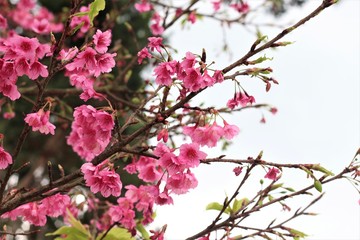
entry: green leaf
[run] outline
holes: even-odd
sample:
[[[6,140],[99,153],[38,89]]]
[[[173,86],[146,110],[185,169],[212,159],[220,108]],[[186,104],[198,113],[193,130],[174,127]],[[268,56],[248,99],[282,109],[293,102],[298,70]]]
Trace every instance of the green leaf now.
[[[290,234],[293,234],[291,235],[295,238],[293,239],[298,238],[304,238],[308,236],[308,235],[300,231],[293,229],[289,228],[288,230]]]
[[[273,60],[273,58],[267,58],[265,54],[264,56],[260,57],[253,61],[249,61],[246,63],[253,65],[261,63],[267,60]]]
[[[318,180],[314,180],[314,186],[317,191],[322,192],[322,185],[320,181]]]
[[[280,184],[274,184],[270,187],[270,191],[276,190],[277,189],[283,186],[283,183],[278,183]]]
[[[64,226],[52,233],[47,233],[46,236],[64,235],[67,235],[64,237],[60,237],[56,239],[78,240],[88,240],[89,238],[89,236],[88,236],[77,229],[73,227],[68,226]]]
[[[289,187],[282,187],[285,189],[291,192],[295,192],[295,190],[293,188]]]
[[[114,227],[108,232],[104,238],[102,238],[106,231],[105,231],[99,235],[96,239],[97,240],[101,240],[99,239],[106,240],[135,240],[135,239],[128,230],[124,228]]]
[[[315,165],[312,165],[311,169],[312,168],[314,170],[319,171],[326,174],[327,175],[333,176],[335,174],[330,171],[326,169],[318,164]]]
[[[67,209],[68,220],[72,227],[76,228],[78,230],[84,234],[89,237],[91,237],[91,235],[88,230],[83,226],[81,222],[76,219],[75,218],[69,210]]]
[[[206,210],[214,210],[221,211],[223,209],[223,205],[217,202],[211,202],[213,203],[209,203],[206,207]],[[224,213],[228,214],[230,213],[230,209],[225,209]]]
[[[91,3],[89,7],[89,13],[88,13],[90,20],[91,26],[93,26],[93,21],[95,17],[99,14],[99,12],[105,9],[105,0],[93,0],[95,1]]]
[[[233,212],[237,212],[238,211],[244,207],[249,203],[249,199],[245,198],[238,200],[236,199],[234,200],[232,210]]]

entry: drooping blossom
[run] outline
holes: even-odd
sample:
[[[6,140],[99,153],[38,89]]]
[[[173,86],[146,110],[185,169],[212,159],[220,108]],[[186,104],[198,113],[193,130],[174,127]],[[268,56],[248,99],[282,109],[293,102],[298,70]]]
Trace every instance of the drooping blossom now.
[[[27,115],[24,120],[28,125],[32,127],[32,131],[38,131],[41,133],[46,134],[50,134],[54,135],[56,126],[49,122],[50,115],[50,111],[45,111],[42,109],[41,109],[37,111],[39,112],[33,113],[27,114]]]
[[[81,170],[84,175],[84,178],[87,186],[89,186],[91,191],[94,193],[100,192],[104,197],[108,197],[111,195],[116,196],[120,196],[121,191],[122,187],[122,183],[119,175],[115,172],[113,168],[106,167],[107,162],[105,162],[96,166],[91,163],[86,163],[82,165]]]
[[[216,13],[220,8],[221,6],[221,2],[223,1],[219,0],[214,0],[216,1],[212,1],[213,8]]]
[[[242,167],[238,166],[239,167],[235,167],[233,170],[234,174],[237,176],[239,176],[240,175],[242,171]]]
[[[239,133],[240,130],[239,129],[236,125],[233,125],[229,124],[225,121],[223,121],[224,125],[223,129],[224,133],[224,138],[227,138],[225,139],[230,140]]]
[[[134,6],[137,11],[141,13],[150,11],[152,8],[151,2],[150,4],[147,0],[140,0],[140,3],[135,3]]]
[[[164,27],[162,25],[162,19],[158,13],[156,12],[155,12],[152,17],[151,20],[152,24],[150,26],[151,33],[155,36],[160,35],[164,32]]]
[[[255,98],[254,97],[247,94],[248,93],[240,92],[239,92],[235,94],[235,95],[232,99],[228,100],[227,105],[230,109],[234,109],[236,107],[240,105],[243,107],[247,106],[249,103],[250,105],[253,104],[255,102]]]
[[[279,172],[280,174],[280,170],[277,168],[273,167],[269,169],[265,176],[265,178],[271,179],[272,180],[276,180],[278,177]]]
[[[247,4],[249,3],[243,2],[239,2],[241,3],[230,4],[230,7],[234,8],[236,10],[240,13],[245,14],[249,12],[250,8],[251,7]]]
[[[148,40],[149,42],[147,46],[149,47],[151,51],[154,51],[155,48],[158,52],[161,52],[162,40],[164,40],[160,37],[149,37]]]
[[[137,53],[138,59],[138,64],[141,64],[144,59],[147,58],[152,58],[152,56],[149,52],[147,48],[144,48]]]
[[[110,114],[106,112],[101,110],[97,110],[93,107],[89,105],[82,105],[75,108],[74,114],[74,120],[72,124],[72,129],[70,134],[67,140],[67,142],[79,156],[83,158],[87,161],[91,161],[94,157],[100,154],[105,148],[109,144],[111,136],[111,131],[114,126],[114,122],[113,118]]]
[[[188,21],[192,23],[193,25],[195,23],[197,18],[196,17],[196,12],[195,11],[191,11],[189,15],[188,16]]]
[[[185,172],[184,173],[180,172],[170,176],[167,180],[166,184],[166,188],[170,191],[176,194],[182,194],[186,193],[191,189],[195,188],[198,184],[197,179],[196,179],[194,174],[189,170]]]
[[[0,169],[6,169],[10,163],[11,164],[13,163],[11,155],[7,152],[6,152],[2,146],[0,146]]]

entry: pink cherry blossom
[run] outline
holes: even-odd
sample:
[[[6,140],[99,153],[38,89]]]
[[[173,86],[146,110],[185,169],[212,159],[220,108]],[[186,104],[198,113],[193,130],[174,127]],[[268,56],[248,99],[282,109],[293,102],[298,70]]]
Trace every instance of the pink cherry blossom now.
[[[72,130],[69,137],[68,136],[67,142],[79,156],[83,158],[88,161],[92,160],[96,156],[100,154],[103,151],[110,141],[111,135],[111,131],[114,126],[114,122],[112,116],[108,113],[101,110],[97,110],[93,107],[89,105],[82,105],[74,109],[74,120],[72,124]]]
[[[135,6],[134,4],[135,9],[141,13],[150,11],[152,8],[151,2],[150,4],[147,0],[141,0],[141,3],[135,3]]]
[[[154,51],[155,48],[158,52],[161,52],[162,41],[163,39],[160,37],[149,37],[148,40],[149,42],[147,46],[149,47],[151,51]]]
[[[161,23],[162,19],[159,14],[155,12],[152,17],[151,19],[152,23],[150,26],[150,29],[153,35],[160,35],[164,32],[164,28]]]
[[[152,58],[152,55],[149,53],[147,48],[144,48],[137,53],[138,59],[138,64],[141,64],[144,59],[147,58]]]
[[[186,168],[195,167],[196,167],[200,164],[200,160],[206,158],[207,154],[199,150],[199,145],[196,143],[193,143],[189,144],[182,144],[180,147],[180,153],[178,157],[182,163],[183,161],[184,163]]]
[[[224,138],[227,138],[225,139],[230,140],[239,133],[240,130],[239,129],[236,125],[233,125],[229,124],[225,121],[223,121],[224,125],[223,129],[224,133]]]
[[[83,172],[86,185],[90,187],[90,190],[94,193],[100,192],[104,197],[108,197],[111,195],[116,196],[120,196],[121,191],[122,187],[122,183],[118,174],[114,170],[107,167],[103,167],[107,164],[106,160],[104,163],[97,166],[95,166],[91,163],[86,163],[82,165],[81,170]]]
[[[177,69],[177,63],[174,59],[173,61],[167,62],[163,62],[158,65],[154,70],[154,73],[156,77],[155,82],[160,85],[170,86],[172,83],[172,76],[176,73]]]
[[[193,11],[188,15],[188,21],[192,23],[193,25],[196,21],[196,13],[197,12]]]
[[[273,168],[269,169],[265,176],[265,178],[271,179],[272,180],[276,180],[278,177],[279,172],[280,174],[280,170],[278,168],[272,167]]]
[[[163,173],[159,167],[158,162],[156,159],[151,158],[143,156],[142,155],[136,163],[136,168],[139,173],[138,176],[141,179],[146,182],[154,182],[160,180],[161,177]]]
[[[43,226],[45,225],[47,220],[46,215],[46,208],[41,204],[39,204],[35,202],[31,202],[21,206],[22,214],[20,214],[24,217],[24,221],[25,220],[32,224],[36,226]]]
[[[93,37],[93,39],[95,46],[95,50],[99,52],[100,53],[106,53],[111,42],[111,31],[109,30],[102,32],[102,31],[98,29]]]
[[[67,195],[63,195],[59,193],[58,193],[54,195],[46,198],[42,200],[41,204],[46,210],[46,215],[53,217],[57,217],[61,215],[65,215],[67,206],[70,204],[71,200],[69,196]]]
[[[4,148],[0,146],[0,169],[6,169],[10,163],[11,164],[13,163],[12,158],[10,154],[4,150]]]
[[[233,171],[237,177],[238,176],[240,175],[242,171],[242,167],[238,167],[240,166],[236,167],[233,169]]]
[[[88,15],[85,15],[81,16],[75,16],[71,18],[71,20],[70,27],[73,29],[82,24],[82,25],[79,32],[78,33],[79,36],[82,36],[87,33],[90,28],[90,20]],[[89,7],[85,6],[83,6],[80,8],[80,12],[87,12],[89,11]]]
[[[212,1],[214,11],[216,12],[220,9],[221,5],[221,0],[215,0],[217,1]]]
[[[189,170],[187,172],[183,173],[180,172],[175,174],[171,176],[167,179],[166,188],[170,190],[172,192],[176,194],[182,194],[186,193],[191,189],[195,188],[198,184],[194,174]]]
[[[241,13],[245,14],[249,12],[250,8],[248,4],[249,3],[243,2],[239,2],[241,3],[231,4],[230,3],[230,7],[234,8],[236,10],[240,13]]]
[[[56,127],[49,121],[50,115],[50,111],[45,111],[42,109],[41,108],[38,112],[34,113],[27,114],[27,115],[24,120],[28,125],[32,127],[32,131],[39,131],[40,133],[49,134],[49,133],[53,135],[55,134],[55,131],[54,131]]]

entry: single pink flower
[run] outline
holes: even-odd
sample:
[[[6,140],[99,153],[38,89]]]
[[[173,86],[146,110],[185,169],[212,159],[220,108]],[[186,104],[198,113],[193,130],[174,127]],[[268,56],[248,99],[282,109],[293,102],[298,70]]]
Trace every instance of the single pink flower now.
[[[134,6],[137,11],[141,13],[150,11],[151,9],[152,11],[152,7],[151,3],[150,3],[146,0],[141,0],[141,3],[135,3],[135,5]]]
[[[197,12],[193,11],[188,15],[188,21],[192,23],[193,25],[196,21],[196,13]]]
[[[278,168],[272,167],[273,168],[269,169],[265,176],[265,178],[271,179],[272,180],[276,180],[278,177],[279,172],[280,174],[280,170]]]
[[[114,170],[103,166],[108,163],[105,160],[105,162],[96,166],[91,163],[86,163],[81,167],[81,171],[83,172],[86,185],[90,187],[90,190],[94,193],[100,192],[104,197],[108,197],[111,195],[116,196],[120,196],[121,191],[122,187],[122,183],[118,174]]]
[[[250,10],[250,5],[249,7],[248,3],[244,2],[240,2],[242,3],[230,4],[230,7],[234,8],[236,10],[240,13],[245,14],[249,12]]]
[[[154,70],[154,73],[156,77],[155,82],[160,85],[170,86],[172,83],[173,82],[172,77],[176,72],[177,68],[177,63],[174,59],[173,61],[167,62],[163,62],[158,65]]]
[[[225,121],[223,121],[224,125],[223,129],[224,131],[224,135],[222,136],[228,140],[230,140],[239,133],[240,130],[239,129],[236,125],[233,125],[229,124]]]
[[[95,50],[99,52],[100,53],[106,53],[111,42],[111,31],[109,30],[102,32],[102,31],[98,29],[93,37],[93,39],[95,46]]]
[[[242,167],[238,167],[240,166],[236,167],[233,169],[233,171],[237,177],[238,176],[240,175],[242,171]]]
[[[144,48],[137,53],[138,59],[138,64],[141,64],[144,59],[147,58],[152,58],[152,55],[149,53],[147,48]]]
[[[10,154],[4,150],[4,148],[0,146],[0,169],[5,169],[9,166],[8,165],[12,164],[12,158]]]
[[[49,134],[49,133],[53,135],[56,133],[54,131],[56,127],[52,124],[51,124],[49,120],[50,116],[50,111],[46,111],[46,112],[42,109],[41,108],[38,112],[34,113],[27,114],[27,115],[24,120],[28,125],[32,127],[32,131],[39,131],[40,133]]]
[[[27,75],[28,75],[30,79],[34,80],[38,78],[39,76],[43,77],[47,77],[48,75],[47,66],[44,65],[37,61],[36,61],[30,65],[30,69],[28,71]]]
[[[162,44],[162,40],[164,40],[160,37],[149,37],[148,40],[149,41],[148,46],[152,52],[153,51],[154,51],[155,48],[158,52],[161,52],[160,46],[161,48]]]
[[[196,167],[200,164],[200,160],[205,159],[207,155],[207,154],[199,150],[199,145],[196,143],[193,143],[189,144],[182,144],[180,147],[180,153],[178,157],[178,158],[182,160],[179,161],[183,162],[186,168],[192,167]]]
[[[221,2],[223,1],[219,0],[215,0],[217,1],[212,1],[214,11],[216,12],[220,9],[221,5]]]

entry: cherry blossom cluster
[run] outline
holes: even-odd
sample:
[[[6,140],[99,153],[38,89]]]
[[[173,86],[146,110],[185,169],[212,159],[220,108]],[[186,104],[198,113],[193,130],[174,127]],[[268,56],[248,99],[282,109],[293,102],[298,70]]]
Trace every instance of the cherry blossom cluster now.
[[[87,161],[91,161],[93,158],[101,153],[109,143],[111,138],[111,132],[114,126],[114,121],[112,115],[102,110],[97,110],[93,107],[89,105],[83,105],[76,107],[73,114],[74,118],[71,128],[71,132],[67,140],[67,142],[73,149],[78,155]]]
[[[175,60],[167,61],[159,63],[154,69],[155,81],[158,85],[171,86],[176,79],[181,80],[180,84],[185,92],[196,92],[204,88],[213,86],[216,83],[221,83],[224,79],[223,75],[220,70],[215,70],[212,76],[209,75],[208,71],[204,62],[197,60],[195,55],[190,52],[187,52],[185,58],[180,62]],[[151,58],[152,56],[149,51],[156,51],[160,53],[163,46],[161,37],[148,37],[149,42],[147,47],[142,49],[138,54],[138,62],[140,63],[146,58]]]
[[[215,147],[220,139],[220,138],[224,138],[228,140],[230,140],[240,132],[239,128],[235,125],[230,124],[225,121],[223,121],[224,126],[223,127],[219,126],[216,122],[213,122],[213,124],[207,124],[203,126],[196,125],[194,126],[184,126],[183,129],[184,134],[188,135],[194,143],[196,143],[202,146]]]
[[[36,0],[19,0],[16,4],[15,8],[8,12],[6,17],[10,18],[21,27],[26,30],[30,30],[38,34],[49,34],[52,32],[56,33],[57,32],[61,32],[63,29],[63,23],[56,23],[56,20],[53,14],[46,8],[38,5]],[[3,1],[2,4],[8,4],[7,1]]]
[[[91,191],[95,194],[95,193],[100,192],[104,197],[108,197],[112,195],[116,197],[120,196],[122,185],[119,175],[114,171],[113,167],[108,166],[108,161],[104,161],[104,162],[96,166],[91,163],[86,163],[82,165],[81,170],[83,172],[85,181],[87,186],[89,186]]]
[[[115,65],[114,57],[116,56],[116,53],[107,53],[109,46],[111,42],[111,31],[109,30],[102,32],[101,30],[97,30],[97,31],[93,37],[93,43],[94,47],[90,46],[85,47],[80,53],[76,47],[69,49],[68,51],[62,50],[60,54],[62,61],[73,61],[65,65],[66,71],[65,75],[69,76],[71,85],[83,90],[83,93],[79,96],[82,100],[86,101],[91,98],[96,97],[100,97],[101,95],[95,92],[94,87],[95,80],[103,73],[109,73]]]
[[[47,216],[52,217],[66,216],[66,209],[71,207],[71,200],[68,195],[64,195],[57,193],[38,202],[32,202],[22,205],[15,209],[4,214],[0,216],[2,218],[9,218],[14,221],[19,217],[21,217],[26,221],[36,226],[44,226],[47,221]]]
[[[17,88],[16,84],[18,77],[26,75],[33,80],[37,79],[39,76],[44,77],[48,76],[47,66],[43,65],[39,60],[45,56],[50,54],[50,45],[40,43],[37,38],[30,38],[21,36],[13,32],[11,30],[6,38],[0,38],[0,53],[3,53],[0,59],[0,92],[5,96],[13,100],[20,98],[20,93]]]

